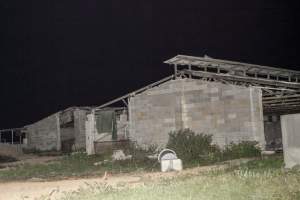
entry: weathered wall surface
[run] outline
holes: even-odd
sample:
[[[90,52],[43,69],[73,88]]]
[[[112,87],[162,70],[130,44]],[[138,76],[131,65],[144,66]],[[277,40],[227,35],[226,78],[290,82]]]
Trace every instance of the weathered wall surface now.
[[[290,115],[285,115],[281,116],[282,137],[285,167],[287,168],[291,168],[297,165],[300,165],[300,136],[299,132],[300,128],[300,114],[292,114]]]
[[[119,140],[123,140],[127,139],[128,131],[128,119],[127,114],[128,113],[124,112],[117,116],[116,124],[117,122],[117,139]]]
[[[92,113],[87,115],[87,120],[85,122],[85,127],[86,135],[85,133],[86,140],[85,138],[86,144],[86,153],[89,155],[95,154],[94,141],[95,143],[95,133],[96,129],[95,124],[96,123],[95,119],[95,115]]]
[[[75,137],[75,149],[85,149],[86,143],[86,136],[85,121],[87,120],[86,113],[87,115],[87,111],[85,110],[76,109],[74,112],[74,127],[75,133],[74,131]]]
[[[40,121],[35,123],[28,126],[27,125],[28,137],[28,148],[31,148],[44,151],[47,150],[60,150],[61,148],[60,132],[59,117],[59,113],[52,115]]]
[[[261,94],[261,90],[259,89],[228,85],[215,82],[208,82],[192,79],[179,79],[172,80],[136,96],[131,98],[129,104],[130,138],[141,145],[147,145],[152,144],[165,145],[168,140],[168,132],[185,128],[189,128],[198,133],[212,134],[214,142],[221,146],[234,142],[238,142],[244,140],[254,140],[259,141],[262,146],[264,146],[264,133],[262,109]]]
[[[23,154],[22,148],[25,147],[26,147],[26,145],[20,144],[12,144],[4,143],[0,143],[0,155],[17,156],[18,156]]]

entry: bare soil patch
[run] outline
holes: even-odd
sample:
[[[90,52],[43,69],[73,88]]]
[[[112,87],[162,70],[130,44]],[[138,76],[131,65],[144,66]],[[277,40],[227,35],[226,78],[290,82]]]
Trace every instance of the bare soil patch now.
[[[198,174],[200,172],[218,169],[224,169],[227,165],[216,165],[212,166],[198,167],[184,170],[180,172],[173,172],[163,173],[159,172],[147,173],[135,173],[115,175],[107,174],[101,177],[85,179],[72,179],[56,181],[45,181],[37,179],[32,179],[28,181],[18,182],[0,183],[0,189],[1,193],[0,200],[11,200],[26,199],[31,200],[36,199],[44,195],[48,197],[50,196],[50,199],[56,199],[62,196],[65,192],[69,192],[73,191],[86,187],[90,185],[103,184],[110,185],[114,187],[123,186],[131,186],[133,187],[142,184],[146,181],[153,181],[166,178],[178,177],[178,176]]]

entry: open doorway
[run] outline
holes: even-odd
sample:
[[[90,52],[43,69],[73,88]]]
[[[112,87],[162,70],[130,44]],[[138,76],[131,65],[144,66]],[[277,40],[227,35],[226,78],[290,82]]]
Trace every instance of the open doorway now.
[[[269,114],[264,115],[264,129],[266,144],[266,150],[281,151],[282,151],[282,133],[281,128],[280,115],[278,114],[273,114],[269,113]]]

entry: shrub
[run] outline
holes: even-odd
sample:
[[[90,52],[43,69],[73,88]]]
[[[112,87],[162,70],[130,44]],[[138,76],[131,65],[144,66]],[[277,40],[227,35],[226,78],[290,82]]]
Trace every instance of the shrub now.
[[[237,144],[231,143],[222,150],[216,145],[212,144],[212,135],[200,134],[196,134],[192,130],[188,129],[184,129],[177,131],[169,133],[169,140],[166,147],[175,151],[179,158],[183,160],[186,163],[210,163],[214,162],[227,160],[232,159],[236,159],[246,157],[256,157],[261,154],[261,150],[257,146],[258,143],[254,141],[244,141]]]
[[[132,155],[132,158],[136,160],[142,160],[147,159],[147,156],[157,154],[160,150],[157,145],[151,145],[146,148],[139,146],[136,143],[132,142],[131,142],[128,147],[124,149],[124,153],[130,155]]]
[[[219,149],[216,145],[212,145],[212,136],[210,135],[200,134],[196,134],[192,130],[188,129],[185,129],[181,130],[169,133],[169,140],[167,144],[167,148],[174,150],[180,159],[181,159],[185,162],[196,162],[194,161],[201,162],[215,160],[217,156],[214,156],[220,153]]]
[[[256,157],[260,155],[261,153],[261,151],[259,147],[256,146],[258,146],[258,142],[254,141],[242,141],[242,142],[235,144],[237,143],[231,143],[225,147],[225,148],[222,153],[223,160],[234,159],[246,157]]]

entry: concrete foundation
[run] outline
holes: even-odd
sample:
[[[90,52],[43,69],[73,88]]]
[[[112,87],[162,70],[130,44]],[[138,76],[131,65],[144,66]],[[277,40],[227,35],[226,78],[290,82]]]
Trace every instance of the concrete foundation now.
[[[135,141],[142,146],[148,146],[152,144],[156,144],[160,146],[166,145],[168,138],[168,132],[182,129],[189,128],[197,133],[212,134],[214,142],[222,147],[232,142],[239,142],[245,140],[253,140],[258,141],[261,146],[265,146],[264,130],[262,108],[262,93],[260,89],[254,88],[250,88],[232,85],[227,85],[216,82],[210,82],[192,79],[179,79],[169,81],[157,87],[148,90],[129,99],[129,109],[130,139]]]

